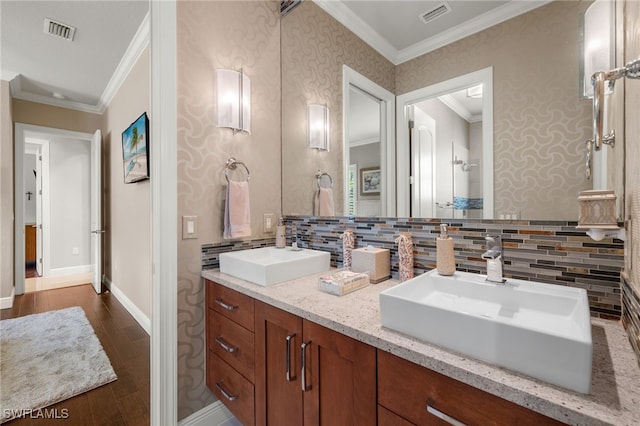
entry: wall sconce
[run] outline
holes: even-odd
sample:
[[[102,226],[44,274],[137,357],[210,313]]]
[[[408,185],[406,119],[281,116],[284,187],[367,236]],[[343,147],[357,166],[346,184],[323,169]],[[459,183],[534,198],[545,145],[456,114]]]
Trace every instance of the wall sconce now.
[[[329,141],[329,112],[327,106],[311,104],[312,105],[308,105],[308,139],[309,147],[312,148],[329,151],[330,144]]]
[[[230,128],[236,131],[244,131],[251,134],[251,116],[250,112],[251,104],[251,85],[249,77],[243,74],[242,70],[238,71],[223,69],[216,69],[216,126]]]
[[[581,76],[583,97],[591,99],[594,95],[594,91],[591,81],[591,76],[596,72],[613,68],[615,61],[615,2],[607,0],[595,0],[584,13],[583,29],[582,74]],[[612,92],[608,86],[605,93]]]

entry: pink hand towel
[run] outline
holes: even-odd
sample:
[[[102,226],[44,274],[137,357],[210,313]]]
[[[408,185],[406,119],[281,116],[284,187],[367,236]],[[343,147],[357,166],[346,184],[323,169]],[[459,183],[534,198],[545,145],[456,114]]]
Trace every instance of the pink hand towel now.
[[[333,197],[332,188],[327,188],[321,187],[316,194],[315,200],[314,213],[317,216],[335,216],[334,202]]]
[[[251,236],[250,213],[250,208],[249,187],[247,181],[236,182],[230,181],[228,183],[226,197],[224,221],[224,230],[223,237],[226,239],[238,238]]]

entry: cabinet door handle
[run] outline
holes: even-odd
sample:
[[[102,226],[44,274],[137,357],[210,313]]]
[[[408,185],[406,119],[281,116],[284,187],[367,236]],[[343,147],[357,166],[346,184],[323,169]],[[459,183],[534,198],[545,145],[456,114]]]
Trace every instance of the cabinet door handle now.
[[[222,337],[223,336],[219,336],[215,338],[216,343],[220,346],[226,351],[230,353],[234,353],[238,348],[230,345],[225,342]]]
[[[292,338],[297,334],[294,333],[287,336],[286,337],[285,359],[286,379],[288,381],[292,381],[291,370],[291,361],[290,357],[291,343]]]
[[[312,342],[310,341],[302,343],[301,348],[301,387],[303,392],[305,392],[311,389],[311,386],[307,386],[306,381],[306,347]]]
[[[227,391],[226,391],[222,385],[223,381],[220,381],[215,383],[216,388],[220,391],[227,400],[232,401],[236,400],[238,397],[238,395],[232,395]]]
[[[439,418],[445,422],[452,425],[457,426],[465,426],[467,425],[450,416],[438,410],[430,405],[427,404],[426,409],[429,413]]]
[[[224,302],[223,299],[219,298],[216,298],[215,301],[216,303],[225,309],[231,311],[235,310],[239,307],[236,305],[230,305]]]

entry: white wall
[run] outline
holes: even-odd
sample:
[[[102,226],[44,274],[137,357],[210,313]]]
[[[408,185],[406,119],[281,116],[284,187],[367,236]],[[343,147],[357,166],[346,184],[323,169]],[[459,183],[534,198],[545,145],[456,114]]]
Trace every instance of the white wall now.
[[[50,143],[50,165],[51,241],[51,270],[87,265],[90,263],[90,143],[83,141],[61,138],[51,138]],[[78,249],[78,254],[73,254],[74,247]]]
[[[36,168],[36,154],[24,154],[24,167],[23,171],[24,179],[24,190],[25,194],[24,219],[25,224],[36,224],[36,180],[33,172]],[[27,192],[31,192],[31,197],[26,195]]]
[[[13,196],[14,181],[13,176],[13,131],[10,90],[8,81],[2,80],[0,84],[0,207],[0,300],[7,300],[12,301],[11,297],[14,285],[14,257],[13,252],[14,231],[13,209],[14,211]]]

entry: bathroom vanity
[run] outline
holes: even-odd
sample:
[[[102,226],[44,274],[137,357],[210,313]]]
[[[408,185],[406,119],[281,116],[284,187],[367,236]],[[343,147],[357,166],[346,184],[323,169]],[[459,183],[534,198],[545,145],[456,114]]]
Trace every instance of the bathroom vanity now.
[[[433,424],[450,417],[465,424],[601,424],[630,425],[640,419],[640,372],[623,329],[618,322],[593,320],[593,368],[592,391],[590,395],[576,393],[461,355],[390,330],[380,326],[379,292],[398,284],[397,280],[389,280],[340,297],[324,293],[316,289],[319,273],[265,288],[214,270],[203,271],[207,296],[207,385],[244,425],[271,424],[286,425],[319,424],[319,418],[330,424],[388,425]]]

